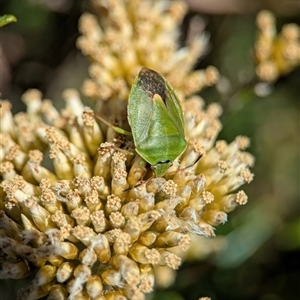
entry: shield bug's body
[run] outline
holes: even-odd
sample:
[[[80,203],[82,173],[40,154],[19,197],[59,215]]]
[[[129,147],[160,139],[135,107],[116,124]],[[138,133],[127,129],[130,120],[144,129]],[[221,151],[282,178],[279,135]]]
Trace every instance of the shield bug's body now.
[[[128,120],[132,133],[137,153],[150,164],[154,170],[156,177],[163,176],[176,158],[182,154],[186,147],[187,143],[185,139],[183,114],[180,102],[170,84],[160,75],[154,71],[144,67],[139,73],[131,89],[128,105]]]

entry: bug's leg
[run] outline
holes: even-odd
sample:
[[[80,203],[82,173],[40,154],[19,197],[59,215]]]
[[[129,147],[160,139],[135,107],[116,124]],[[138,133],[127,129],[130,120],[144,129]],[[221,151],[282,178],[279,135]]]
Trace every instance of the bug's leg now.
[[[126,192],[134,188],[136,188],[144,184],[146,184],[154,178],[154,173],[151,177],[146,180],[142,180],[138,183],[132,187],[126,188],[128,189],[123,190],[123,192]]]
[[[150,177],[144,180],[144,177],[147,176],[148,173],[146,169],[145,168],[145,172],[143,172],[144,174],[143,173],[140,180],[136,182],[137,183],[128,188],[122,191],[126,192],[134,188],[136,188],[144,184],[146,184],[150,181],[155,177],[154,175],[154,171],[150,176]]]
[[[105,124],[109,127],[113,129],[115,131],[121,134],[128,135],[128,136],[132,136],[132,133],[121,128],[113,125],[100,116],[94,113],[95,118],[96,118]]]
[[[127,154],[132,156],[136,154],[127,150],[125,150],[116,146],[114,146],[114,150],[115,149],[127,155]]]
[[[144,180],[142,180],[133,187],[135,188],[144,184],[146,184],[151,181],[154,177],[154,172],[148,179]]]
[[[106,120],[100,116],[94,113],[94,117],[96,118],[105,124],[116,132],[124,135],[131,136],[132,136],[132,133],[121,128],[113,125]],[[119,151],[124,153],[125,154],[132,155],[132,157],[135,153],[119,148],[120,147],[115,146],[115,149]]]

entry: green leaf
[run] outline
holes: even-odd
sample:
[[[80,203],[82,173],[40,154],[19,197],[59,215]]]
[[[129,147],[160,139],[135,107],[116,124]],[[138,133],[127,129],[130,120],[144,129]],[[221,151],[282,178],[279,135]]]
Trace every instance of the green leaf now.
[[[13,15],[9,14],[5,14],[7,15],[0,16],[0,27],[2,27],[8,24],[13,22],[17,22],[17,18]]]

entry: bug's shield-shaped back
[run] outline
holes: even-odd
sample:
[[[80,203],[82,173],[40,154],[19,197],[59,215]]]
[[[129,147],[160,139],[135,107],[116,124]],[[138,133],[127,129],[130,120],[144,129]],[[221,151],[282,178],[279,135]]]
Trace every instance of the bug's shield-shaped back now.
[[[148,162],[153,166],[156,176],[162,176],[167,170],[175,159],[184,151],[186,144],[184,133],[184,124],[182,111],[180,103],[174,91],[164,78],[154,71],[144,68],[142,68],[132,87],[129,99],[128,110],[128,120],[132,130],[136,151]]]

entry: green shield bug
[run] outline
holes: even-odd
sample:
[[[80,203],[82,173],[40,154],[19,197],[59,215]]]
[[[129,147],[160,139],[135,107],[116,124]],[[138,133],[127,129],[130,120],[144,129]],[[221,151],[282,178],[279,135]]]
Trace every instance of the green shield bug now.
[[[128,120],[132,133],[137,153],[151,165],[157,177],[163,176],[176,158],[180,156],[185,149],[187,144],[185,139],[183,114],[180,102],[170,84],[160,75],[156,72],[150,69],[144,67],[140,71],[130,91],[128,106]]]
[[[185,139],[184,126],[184,122],[181,104],[170,84],[158,73],[145,67],[140,70],[140,71],[133,84],[130,93],[128,103],[128,121],[131,128],[131,132],[126,131],[118,127],[114,126],[99,116],[94,115],[99,119],[114,130],[122,134],[133,136],[134,143],[136,152],[146,161],[150,164],[154,171],[156,177],[160,177],[164,175],[175,160],[182,154],[186,147],[187,143]]]

